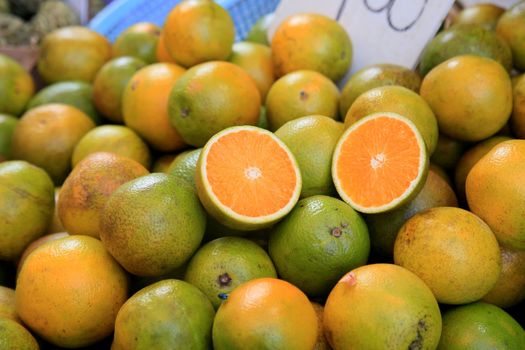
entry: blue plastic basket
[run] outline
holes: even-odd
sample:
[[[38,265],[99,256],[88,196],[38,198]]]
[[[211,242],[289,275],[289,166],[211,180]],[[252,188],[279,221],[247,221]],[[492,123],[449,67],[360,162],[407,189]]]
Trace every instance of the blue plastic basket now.
[[[110,41],[114,41],[121,32],[133,24],[140,22],[151,22],[163,27],[165,18],[172,8],[182,1],[180,0],[118,0],[112,2],[103,10],[93,18],[89,24],[90,28],[107,37]],[[273,12],[277,6],[280,0],[217,0],[215,1],[228,11],[235,24],[236,30],[236,40],[240,40],[244,39],[253,24],[263,15]]]

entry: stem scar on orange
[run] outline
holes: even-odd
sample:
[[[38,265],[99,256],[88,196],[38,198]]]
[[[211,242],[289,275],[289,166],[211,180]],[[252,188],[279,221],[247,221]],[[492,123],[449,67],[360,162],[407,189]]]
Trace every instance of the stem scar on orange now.
[[[365,213],[380,213],[396,208],[410,200],[418,193],[425,181],[428,167],[428,156],[423,138],[412,121],[398,114],[385,112],[372,114],[353,124],[341,137],[335,149],[332,161],[332,176],[337,191],[343,200],[359,211]]]
[[[228,128],[214,135],[203,148],[197,166],[196,183],[199,196],[206,210],[222,224],[235,229],[250,230],[267,227],[279,220],[289,213],[298,200],[301,191],[302,181],[298,165],[294,157],[285,144],[269,131],[254,126],[237,126]]]

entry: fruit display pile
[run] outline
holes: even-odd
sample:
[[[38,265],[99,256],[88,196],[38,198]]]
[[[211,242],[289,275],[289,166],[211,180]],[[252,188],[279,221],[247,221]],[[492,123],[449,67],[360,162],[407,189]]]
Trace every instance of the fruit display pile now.
[[[339,23],[320,14],[295,14],[280,23],[270,43],[266,36],[273,14],[262,16],[244,40],[235,42],[235,26],[227,10],[211,0],[184,0],[168,13],[163,27],[144,22],[131,25],[112,42],[86,27],[70,25],[42,34],[36,73],[45,86],[36,89],[35,77],[9,56],[0,55],[0,349],[281,349],[285,350],[410,349],[489,349],[522,350],[525,346],[523,307],[525,294],[525,77],[519,73],[525,71],[525,0],[506,10],[486,3],[469,7],[450,18],[425,49],[415,70],[385,62],[366,66],[343,81],[352,63],[352,39]],[[11,42],[22,30],[8,31],[14,16],[0,13],[0,41]],[[44,1],[39,9],[54,5],[60,1]],[[22,26],[34,27],[38,14]],[[40,1],[18,1],[22,5]]]

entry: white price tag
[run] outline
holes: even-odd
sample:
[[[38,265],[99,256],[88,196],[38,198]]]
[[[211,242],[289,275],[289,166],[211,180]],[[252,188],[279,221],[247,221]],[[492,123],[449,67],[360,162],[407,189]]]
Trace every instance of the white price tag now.
[[[275,30],[283,19],[293,14],[310,12],[321,13],[338,21],[347,31],[352,41],[353,47],[353,60],[349,75],[369,64],[386,63],[398,64],[413,69],[417,64],[422,51],[426,45],[434,36],[453,4],[454,0],[316,0],[303,1],[291,0],[282,0],[276,11],[276,16],[269,32],[269,39],[274,35]]]
[[[498,6],[505,9],[509,8],[511,6],[516,3],[520,1],[521,0],[460,0],[459,2],[465,7],[471,6],[480,3],[490,3]]]

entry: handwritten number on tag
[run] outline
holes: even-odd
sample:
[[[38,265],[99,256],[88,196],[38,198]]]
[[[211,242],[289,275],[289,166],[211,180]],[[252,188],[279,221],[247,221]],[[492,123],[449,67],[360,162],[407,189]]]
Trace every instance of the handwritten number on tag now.
[[[371,0],[363,0],[366,8],[370,11],[374,13],[380,13],[386,11],[387,20],[390,28],[398,32],[403,32],[408,30],[412,28],[417,22],[423,13],[428,2],[428,0],[424,0],[420,9],[417,15],[411,22],[404,26],[394,23],[393,16],[393,12],[394,6],[397,0],[388,0],[385,5],[379,6],[374,6],[370,4]],[[346,6],[345,5],[345,1],[343,1],[342,7]]]

